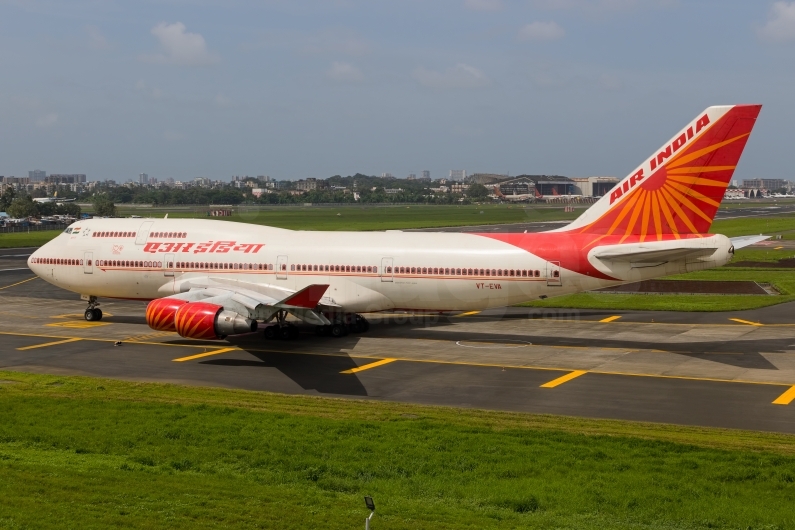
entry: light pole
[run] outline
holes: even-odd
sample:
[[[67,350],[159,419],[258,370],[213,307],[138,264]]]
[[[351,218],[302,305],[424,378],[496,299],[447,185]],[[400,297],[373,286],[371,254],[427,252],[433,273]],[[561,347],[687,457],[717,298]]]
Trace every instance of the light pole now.
[[[366,518],[365,523],[365,530],[370,530],[370,521],[373,516],[375,512],[375,505],[373,499],[369,496],[365,496],[364,498],[366,506],[372,513]]]

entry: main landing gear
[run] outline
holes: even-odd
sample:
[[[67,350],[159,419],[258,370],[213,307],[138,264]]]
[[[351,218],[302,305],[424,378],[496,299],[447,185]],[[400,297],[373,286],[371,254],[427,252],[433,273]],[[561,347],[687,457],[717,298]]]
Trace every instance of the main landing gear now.
[[[362,315],[356,314],[328,314],[326,315],[332,323],[329,325],[315,326],[315,331],[318,336],[331,336],[337,338],[346,336],[350,333],[363,333],[369,331],[369,323]],[[270,325],[264,328],[263,334],[265,338],[270,340],[279,339],[293,339],[298,338],[299,334],[298,327],[291,323],[286,321],[287,312],[281,311],[275,315],[276,323]]]
[[[293,324],[286,321],[287,311],[279,311],[275,316],[277,323],[264,328],[264,337],[269,340],[278,339],[294,339],[299,337],[299,329]]]
[[[96,296],[89,296],[88,307],[85,312],[84,315],[85,320],[90,322],[93,321],[98,321],[102,319],[102,311],[97,307],[100,305]]]
[[[356,314],[347,314],[343,315],[333,315],[332,324],[324,326],[315,326],[316,334],[320,336],[331,336],[337,338],[345,336],[351,333],[363,333],[369,331],[369,323],[362,315]]]

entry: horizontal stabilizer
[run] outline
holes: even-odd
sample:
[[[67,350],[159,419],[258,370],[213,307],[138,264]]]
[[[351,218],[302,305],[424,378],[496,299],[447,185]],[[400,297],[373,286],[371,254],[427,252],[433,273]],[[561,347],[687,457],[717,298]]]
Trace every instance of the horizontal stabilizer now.
[[[756,235],[758,236],[745,236],[730,238],[730,240],[735,250],[743,248],[768,239],[772,236]]]
[[[277,304],[280,307],[294,307],[311,309],[316,308],[329,286],[328,284],[313,284],[291,295]]]
[[[593,256],[603,261],[647,262],[661,262],[681,259],[685,257],[694,257],[712,254],[717,248],[692,248],[694,247],[645,250],[641,247],[636,250],[627,250],[615,249],[599,253]]]

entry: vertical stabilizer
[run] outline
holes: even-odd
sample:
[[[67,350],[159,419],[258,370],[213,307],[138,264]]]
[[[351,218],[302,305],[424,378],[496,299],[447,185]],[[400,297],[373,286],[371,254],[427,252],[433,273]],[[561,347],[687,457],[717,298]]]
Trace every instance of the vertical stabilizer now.
[[[761,109],[761,105],[710,106],[576,220],[558,231],[573,231],[600,235],[639,236],[640,241],[678,238],[682,235],[707,233],[715,215]]]

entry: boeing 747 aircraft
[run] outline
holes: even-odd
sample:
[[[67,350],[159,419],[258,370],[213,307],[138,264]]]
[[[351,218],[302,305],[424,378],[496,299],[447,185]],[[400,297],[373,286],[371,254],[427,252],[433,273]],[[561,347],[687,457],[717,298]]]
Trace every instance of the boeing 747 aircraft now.
[[[211,339],[255,331],[259,322],[272,324],[264,328],[266,337],[293,337],[298,332],[286,320],[288,313],[334,336],[367,330],[368,323],[359,313],[399,309],[427,312],[478,310],[725,265],[736,249],[765,237],[730,238],[708,232],[761,108],[760,104],[708,107],[575,221],[563,228],[543,233],[487,233],[328,232],[298,231],[213,220],[144,219],[98,219],[78,221],[29,257],[29,267],[45,281],[82,295],[88,303],[85,319],[100,320],[99,297],[147,300],[146,321],[154,330],[175,331],[186,338]]]

